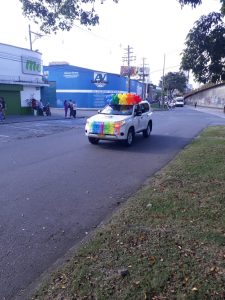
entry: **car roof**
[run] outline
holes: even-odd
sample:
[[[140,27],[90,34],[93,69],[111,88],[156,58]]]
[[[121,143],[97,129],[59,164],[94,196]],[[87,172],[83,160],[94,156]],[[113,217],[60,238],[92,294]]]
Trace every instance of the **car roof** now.
[[[144,100],[136,104],[124,104],[127,105],[137,105],[147,103],[149,106],[150,104],[148,101]],[[112,105],[125,105],[123,104],[109,104]]]
[[[145,100],[141,101],[139,104],[145,103],[149,104],[149,102]]]

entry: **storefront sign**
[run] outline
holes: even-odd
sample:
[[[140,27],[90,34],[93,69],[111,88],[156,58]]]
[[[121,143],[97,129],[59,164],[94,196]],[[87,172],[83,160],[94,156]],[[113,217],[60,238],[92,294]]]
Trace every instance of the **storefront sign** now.
[[[78,78],[79,76],[79,72],[76,72],[72,71],[74,72],[70,72],[66,71],[68,72],[64,72],[64,76],[63,74],[64,78]]]
[[[100,88],[105,86],[108,83],[107,78],[107,73],[104,73],[94,72],[94,80],[92,80],[92,84],[93,82],[96,86],[96,87]]]
[[[42,65],[41,60],[35,59],[36,58],[26,57],[22,57],[22,72],[26,74],[42,75]]]

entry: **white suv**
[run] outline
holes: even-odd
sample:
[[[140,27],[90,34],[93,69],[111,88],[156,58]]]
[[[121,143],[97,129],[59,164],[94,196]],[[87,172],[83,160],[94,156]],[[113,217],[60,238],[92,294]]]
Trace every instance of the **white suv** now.
[[[85,129],[85,133],[88,137],[90,143],[97,144],[99,140],[103,140],[124,141],[127,146],[131,146],[133,142],[136,133],[142,132],[144,137],[148,138],[152,130],[152,113],[150,105],[147,101],[142,101],[138,104],[130,105],[112,104],[108,105],[96,115],[93,116],[87,119]]]
[[[175,98],[176,103],[175,101],[176,104],[175,104],[177,108],[178,106],[183,107],[184,105],[184,98],[182,97],[179,97]]]

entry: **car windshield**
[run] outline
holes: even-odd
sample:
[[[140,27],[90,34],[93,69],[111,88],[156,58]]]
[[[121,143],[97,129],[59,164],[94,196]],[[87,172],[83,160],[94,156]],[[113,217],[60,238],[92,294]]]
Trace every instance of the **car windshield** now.
[[[114,115],[132,115],[133,109],[133,105],[109,105],[105,107],[101,112],[101,114]]]

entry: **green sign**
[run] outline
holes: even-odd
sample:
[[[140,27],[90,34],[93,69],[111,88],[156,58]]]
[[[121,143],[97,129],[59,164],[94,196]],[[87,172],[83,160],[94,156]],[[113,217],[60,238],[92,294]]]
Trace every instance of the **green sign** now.
[[[24,57],[22,59],[22,67],[23,73],[28,74],[41,75],[42,69],[41,60],[37,60],[32,58]]]
[[[28,71],[41,72],[41,66],[40,64],[36,62],[31,60],[27,60],[26,64],[26,68]]]

